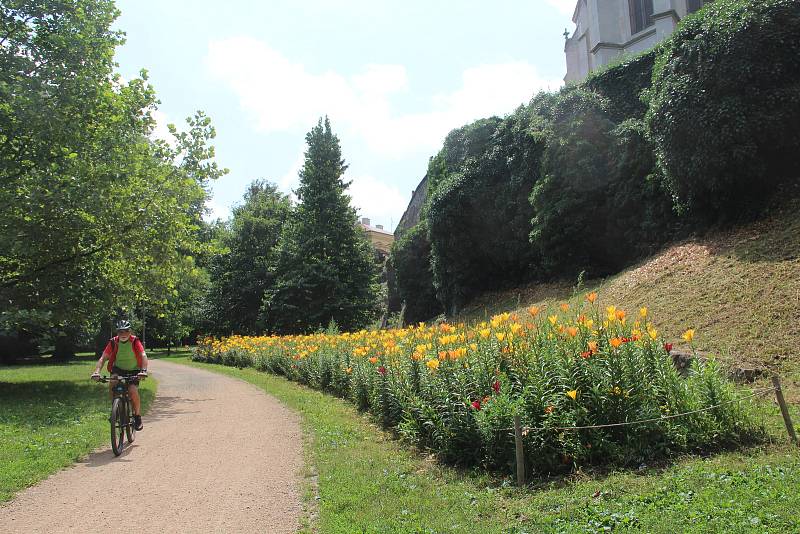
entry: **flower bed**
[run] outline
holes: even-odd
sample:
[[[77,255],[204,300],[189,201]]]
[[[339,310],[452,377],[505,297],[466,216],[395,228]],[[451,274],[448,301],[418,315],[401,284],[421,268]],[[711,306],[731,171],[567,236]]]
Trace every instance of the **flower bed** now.
[[[519,415],[526,430],[524,438],[527,464],[539,472],[551,473],[585,463],[634,465],[681,451],[707,450],[735,445],[761,432],[749,414],[749,403],[727,402],[736,398],[733,386],[721,376],[713,360],[695,362],[686,377],[681,377],[672,365],[668,350],[644,307],[633,317],[613,306],[601,308],[592,292],[581,303],[563,303],[555,310],[532,308],[522,315],[504,313],[477,325],[421,325],[404,329],[290,336],[207,338],[197,346],[192,359],[242,367],[251,366],[349,399],[361,409],[370,411],[384,425],[450,463],[511,470],[514,462],[513,417]],[[719,404],[718,408],[681,417],[640,424],[598,429],[562,430],[569,427],[637,421],[692,411]],[[683,338],[691,343],[695,332],[688,329]]]

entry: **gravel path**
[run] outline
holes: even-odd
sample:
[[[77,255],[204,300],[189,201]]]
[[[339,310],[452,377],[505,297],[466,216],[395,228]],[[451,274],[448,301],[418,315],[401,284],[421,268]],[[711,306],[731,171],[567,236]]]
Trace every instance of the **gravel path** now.
[[[247,383],[226,376],[155,359],[149,369],[159,382],[158,395],[133,446],[116,459],[108,446],[96,451],[72,468],[59,472],[36,486],[22,492],[11,502],[0,508],[0,532],[107,532],[113,530],[143,532],[249,532],[287,533],[298,530],[301,511],[300,472],[302,465],[302,437],[298,417],[273,398]]]

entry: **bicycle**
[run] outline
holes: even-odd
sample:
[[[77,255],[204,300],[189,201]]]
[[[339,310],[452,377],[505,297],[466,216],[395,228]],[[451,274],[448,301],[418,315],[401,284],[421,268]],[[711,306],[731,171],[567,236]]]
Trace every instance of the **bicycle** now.
[[[117,381],[113,388],[113,397],[110,418],[111,440],[112,450],[115,456],[121,455],[125,447],[125,437],[127,437],[128,443],[132,444],[135,440],[136,430],[133,420],[133,408],[131,399],[128,392],[128,386],[144,379],[142,376],[113,376],[102,376],[97,380],[102,383],[106,383],[113,379]]]

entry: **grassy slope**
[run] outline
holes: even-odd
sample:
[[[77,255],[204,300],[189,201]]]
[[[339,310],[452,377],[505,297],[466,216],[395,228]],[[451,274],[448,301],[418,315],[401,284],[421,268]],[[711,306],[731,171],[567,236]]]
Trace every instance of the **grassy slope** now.
[[[661,333],[681,347],[680,334],[688,328],[697,328],[695,346],[699,351],[713,353],[730,365],[757,366],[779,372],[790,379],[790,395],[795,402],[800,402],[800,358],[797,349],[800,331],[800,201],[793,201],[772,211],[765,219],[730,232],[714,234],[675,245],[634,267],[604,281],[588,281],[580,291],[581,297],[586,291],[597,290],[603,304],[621,307],[631,313],[646,305]],[[523,287],[516,290],[484,295],[464,310],[463,319],[477,319],[496,312],[537,304],[549,304],[571,298],[575,281]]]
[[[319,502],[313,530],[326,533],[379,532],[383,533],[480,532],[596,532],[608,527],[620,531],[655,532],[751,532],[788,532],[799,527],[800,500],[800,453],[783,442],[747,451],[723,453],[707,459],[687,457],[668,467],[643,467],[639,472],[579,473],[571,477],[546,481],[523,491],[514,488],[510,479],[498,479],[481,472],[464,472],[439,465],[386,435],[346,402],[268,374],[214,365],[193,363],[181,358],[174,360],[247,380],[273,395],[302,416],[309,439],[306,455],[317,475]],[[779,436],[780,426],[775,416],[767,421],[772,432]],[[308,502],[316,503],[310,492]]]
[[[109,439],[108,415],[110,408],[107,386],[93,383],[89,379],[92,369],[92,363],[77,362],[68,364],[35,365],[0,368],[0,502],[11,499],[16,491],[32,485],[74,462]],[[151,379],[141,388],[145,410],[154,397],[156,385]]]

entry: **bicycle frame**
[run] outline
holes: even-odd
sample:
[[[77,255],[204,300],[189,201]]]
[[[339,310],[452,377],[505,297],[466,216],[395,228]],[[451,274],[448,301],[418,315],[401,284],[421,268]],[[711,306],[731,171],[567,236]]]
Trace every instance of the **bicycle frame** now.
[[[124,436],[127,436],[129,444],[134,442],[136,431],[133,419],[133,406],[131,398],[129,394],[129,387],[139,381],[139,376],[123,376],[113,375],[108,377],[104,376],[100,377],[99,381],[104,383],[109,382],[114,382],[112,389],[112,412],[109,420],[111,424],[112,444],[112,449],[115,455],[119,456],[125,447],[124,442]],[[119,417],[115,417],[115,410],[119,402],[121,410]]]

